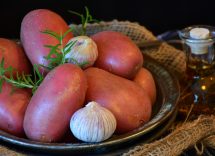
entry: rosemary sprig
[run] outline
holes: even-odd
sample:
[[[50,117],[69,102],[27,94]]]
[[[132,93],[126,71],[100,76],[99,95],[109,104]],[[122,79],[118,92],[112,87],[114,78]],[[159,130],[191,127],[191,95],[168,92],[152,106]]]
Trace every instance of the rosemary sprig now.
[[[0,93],[2,90],[2,86],[4,81],[5,81],[11,84],[16,87],[21,88],[28,88],[32,89],[32,93],[34,93],[40,84],[43,80],[44,78],[40,73],[38,69],[38,65],[34,65],[34,78],[32,78],[33,76],[29,74],[24,74],[23,72],[20,76],[17,71],[16,78],[14,78],[13,74],[15,70],[15,69],[10,66],[11,67],[5,68],[4,65],[4,57],[1,61],[0,66]],[[10,78],[9,78],[6,76],[5,75],[6,72],[9,72],[10,76]]]
[[[98,22],[98,20],[94,19],[90,13],[88,8],[86,6],[85,8],[85,15],[83,14],[81,14],[77,12],[69,10],[69,12],[78,16],[81,18],[81,22],[82,26],[81,35],[86,35],[86,28],[88,23],[94,22]]]
[[[47,70],[51,70],[57,66],[62,64],[67,63],[67,59],[65,58],[66,54],[68,54],[71,50],[71,49],[75,44],[78,41],[73,41],[69,43],[67,43],[64,47],[63,42],[63,40],[66,36],[68,33],[72,31],[72,29],[68,29],[64,34],[57,34],[56,32],[49,30],[42,31],[42,33],[49,35],[57,39],[59,43],[56,45],[44,45],[45,47],[50,49],[50,51],[48,55],[44,57],[49,62],[47,66],[40,65],[43,67],[49,69]]]
[[[22,73],[20,76],[17,72],[16,78],[13,77],[13,72],[14,74],[15,69],[11,67],[5,68],[4,65],[4,58],[1,60],[0,65],[0,91],[1,93],[3,82],[5,81],[19,88],[31,88],[33,93],[34,93],[44,78],[39,71],[38,67],[40,66],[49,69],[47,70],[51,70],[57,66],[61,64],[67,63],[68,61],[65,56],[69,53],[77,41],[73,41],[69,43],[64,46],[63,44],[63,40],[66,36],[68,33],[72,31],[72,27],[66,31],[66,32],[62,34],[57,34],[56,32],[49,30],[45,30],[41,32],[48,35],[49,35],[57,39],[59,43],[56,45],[43,45],[46,47],[50,49],[50,53],[46,56],[45,55],[45,59],[49,61],[49,62],[48,66],[40,65],[34,65],[34,75],[29,75]],[[80,34],[85,35],[86,33],[86,28],[88,23],[93,22],[98,22],[98,20],[92,18],[92,16],[89,11],[89,10],[86,6],[85,9],[85,15],[79,13],[74,11],[68,11],[80,17],[81,17],[82,27],[82,33]],[[73,58],[68,58],[70,59],[74,62],[81,67],[82,67],[87,64],[88,64],[88,62],[84,62],[80,64]],[[10,76],[10,78],[9,78],[4,74],[8,72],[9,72]]]
[[[63,40],[69,32],[71,32],[74,30],[71,28],[66,31],[66,32],[62,34],[58,34],[55,32],[51,30],[47,30],[41,31],[43,33],[53,37],[58,40],[58,44],[56,45],[44,45],[45,47],[50,49],[50,51],[48,55],[44,57],[48,62],[49,62],[47,66],[41,65],[39,65],[49,70],[51,70],[57,66],[61,64],[67,63],[70,60],[79,66],[82,67],[89,63],[90,62],[85,62],[81,63],[81,64],[76,61],[76,59],[72,58],[67,59],[65,56],[68,54],[76,43],[78,41],[73,41],[69,43],[67,43],[64,47],[63,42]],[[81,35],[85,35],[86,33],[86,28],[88,23],[93,22],[98,22],[98,20],[94,19],[90,13],[88,8],[86,6],[85,8],[85,15],[74,11],[69,10],[69,12],[81,17],[82,26],[82,30]]]
[[[78,63],[76,59],[72,58],[66,58],[66,55],[70,52],[73,47],[77,42],[77,40],[73,41],[72,41],[68,43],[64,46],[63,44],[63,40],[70,31],[72,31],[70,28],[69,30],[64,33],[65,34],[60,35],[53,31],[49,30],[42,31],[42,33],[49,35],[57,39],[59,43],[56,45],[44,45],[45,47],[50,49],[50,51],[48,55],[44,57],[49,62],[47,66],[40,65],[43,67],[49,69],[47,70],[51,70],[57,66],[58,66],[65,63],[70,62],[69,60],[70,60],[79,66],[82,67],[87,64],[88,64],[88,62]]]

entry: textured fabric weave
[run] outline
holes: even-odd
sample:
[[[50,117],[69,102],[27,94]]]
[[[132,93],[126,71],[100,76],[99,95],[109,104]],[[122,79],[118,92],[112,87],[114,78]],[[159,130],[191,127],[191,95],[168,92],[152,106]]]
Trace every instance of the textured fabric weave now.
[[[150,144],[145,144],[137,146],[133,149],[131,149],[128,153],[124,153],[123,156],[175,156],[179,155],[186,149],[191,146],[195,145],[195,144],[208,136],[213,135],[215,132],[215,116],[210,116],[212,117],[206,116],[200,116],[198,119],[192,122],[188,122],[183,125],[171,133],[171,134],[164,138],[160,140],[154,142]],[[209,137],[210,138],[204,139],[205,145],[212,143],[214,146],[214,137],[213,139]]]

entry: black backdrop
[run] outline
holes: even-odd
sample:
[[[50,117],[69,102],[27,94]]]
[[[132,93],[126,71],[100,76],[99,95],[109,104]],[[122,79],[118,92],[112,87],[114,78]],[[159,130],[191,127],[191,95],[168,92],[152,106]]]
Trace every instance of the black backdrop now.
[[[124,1],[110,0],[46,0],[7,0],[2,4],[0,6],[0,37],[11,38],[19,38],[19,33],[21,21],[25,14],[34,9],[43,8],[51,9],[61,15],[65,19],[68,24],[72,22],[79,23],[80,21],[77,17],[69,13],[68,10],[76,11],[82,13],[84,12],[84,6],[88,7],[91,13],[95,18],[100,20],[109,21],[113,19],[124,20],[128,20],[133,22],[137,22],[146,27],[150,30],[156,35],[164,32],[168,30],[176,29],[180,29],[190,25],[197,24],[215,25],[215,1],[211,0],[143,0],[128,0]]]

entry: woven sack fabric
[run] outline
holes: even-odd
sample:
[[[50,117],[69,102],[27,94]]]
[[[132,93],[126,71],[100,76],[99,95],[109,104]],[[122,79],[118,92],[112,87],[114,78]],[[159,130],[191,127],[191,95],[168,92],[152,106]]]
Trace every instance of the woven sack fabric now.
[[[208,146],[214,148],[214,144],[213,142],[215,141],[214,137],[215,127],[215,117],[213,116],[202,116],[204,115],[197,117],[199,118],[191,122],[187,122],[183,124],[167,136],[161,139],[148,144],[145,144],[139,145],[132,149],[128,152],[123,154],[123,156],[175,156],[179,155],[186,149],[190,147],[195,145],[197,143],[201,142],[203,147],[207,147]],[[199,150],[199,155],[204,153],[202,149],[201,153]],[[197,152],[198,154],[198,149]]]

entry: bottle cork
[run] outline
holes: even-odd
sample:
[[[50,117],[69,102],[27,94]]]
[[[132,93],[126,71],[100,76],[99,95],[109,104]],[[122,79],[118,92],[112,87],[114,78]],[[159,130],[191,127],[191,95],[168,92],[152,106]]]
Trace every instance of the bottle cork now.
[[[208,29],[204,28],[194,28],[190,30],[190,37],[194,39],[207,39],[208,38],[210,33]]]
[[[208,29],[204,28],[195,28],[191,29],[189,33],[191,38],[194,39],[189,42],[186,43],[190,46],[191,50],[192,53],[195,54],[199,55],[208,53],[208,47],[213,44],[213,42],[209,40],[207,40],[210,36],[210,31]]]

